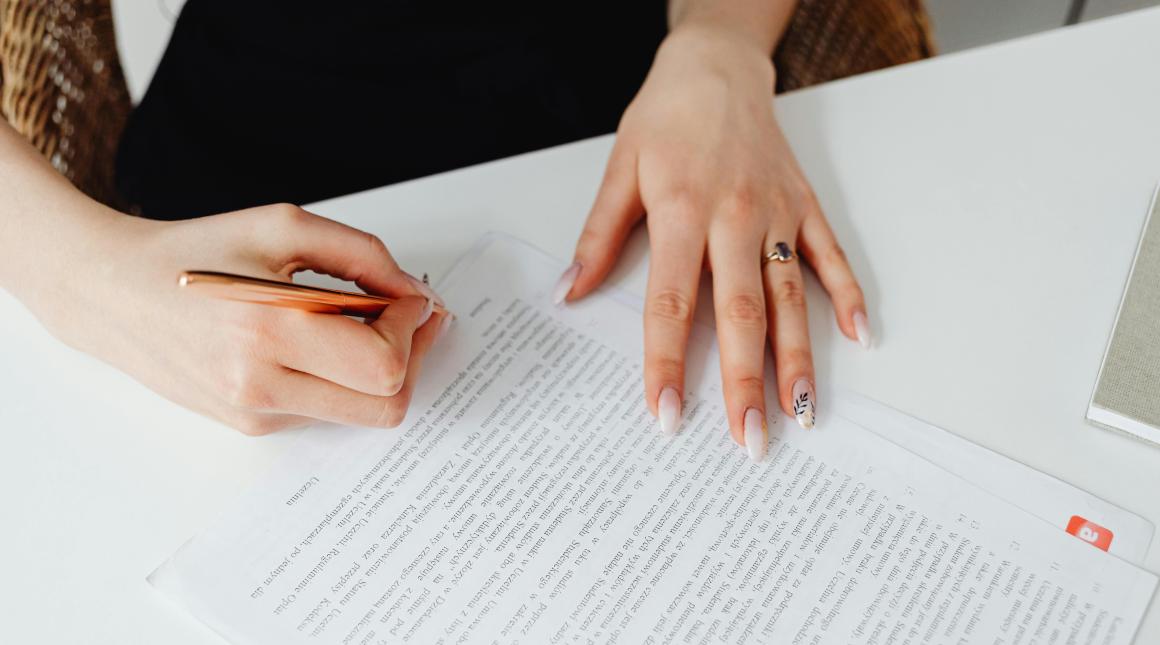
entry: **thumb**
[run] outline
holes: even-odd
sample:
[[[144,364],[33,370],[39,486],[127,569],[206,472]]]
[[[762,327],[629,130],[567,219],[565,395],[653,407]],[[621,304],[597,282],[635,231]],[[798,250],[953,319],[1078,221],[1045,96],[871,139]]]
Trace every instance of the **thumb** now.
[[[299,271],[311,270],[355,283],[366,292],[378,295],[431,297],[422,291],[420,284],[399,267],[383,242],[377,236],[312,213],[293,205],[272,205],[250,210],[260,212],[247,216],[255,223],[255,245],[273,272],[288,277]]]
[[[555,299],[557,303],[582,298],[600,285],[614,265],[630,232],[643,215],[643,208],[639,193],[635,151],[618,139],[612,150],[599,191],[577,244],[573,265],[565,272],[556,288]]]

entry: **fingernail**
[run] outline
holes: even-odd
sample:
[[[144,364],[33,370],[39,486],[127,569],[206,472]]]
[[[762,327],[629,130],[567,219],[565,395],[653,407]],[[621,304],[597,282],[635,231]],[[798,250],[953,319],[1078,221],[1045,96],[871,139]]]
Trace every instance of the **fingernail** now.
[[[760,462],[765,456],[767,447],[766,426],[765,418],[761,411],[751,407],[746,410],[743,423],[745,445],[750,459],[755,462]]]
[[[561,305],[565,300],[572,288],[577,278],[582,267],[580,262],[576,261],[565,270],[561,276],[554,289],[552,299],[554,305]]]
[[[813,429],[815,422],[815,415],[816,405],[814,387],[807,378],[801,378],[795,382],[792,390],[793,402],[793,410],[796,420],[803,429]]]
[[[437,294],[430,286],[409,273],[404,272],[405,277],[418,292],[429,299],[432,300],[440,306],[445,308],[445,303],[442,297]]]
[[[424,308],[417,323],[416,328],[422,327],[431,317],[433,313],[434,302],[432,298],[427,298],[425,302]]]
[[[679,420],[681,409],[681,399],[679,394],[675,388],[670,386],[663,388],[658,399],[658,417],[661,430],[664,434],[671,436],[676,434],[679,426]]]
[[[446,334],[452,325],[455,318],[454,314],[449,313],[445,314],[441,323],[434,342],[439,342]]]
[[[866,314],[862,312],[856,312],[853,317],[853,321],[858,342],[865,349],[869,349],[872,342],[872,338],[867,319]]]

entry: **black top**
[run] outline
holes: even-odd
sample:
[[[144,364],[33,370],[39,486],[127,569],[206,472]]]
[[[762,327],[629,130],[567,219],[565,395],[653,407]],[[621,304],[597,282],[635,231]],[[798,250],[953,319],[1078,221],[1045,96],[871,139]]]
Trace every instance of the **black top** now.
[[[665,30],[665,0],[619,2],[605,0],[559,3],[548,0],[437,2],[418,0],[348,0],[339,4],[290,0],[187,0],[151,86],[127,125],[117,160],[118,186],[124,198],[147,216],[164,219],[186,218],[274,202],[305,203],[612,131],[645,76]],[[563,3],[572,13],[553,11]]]

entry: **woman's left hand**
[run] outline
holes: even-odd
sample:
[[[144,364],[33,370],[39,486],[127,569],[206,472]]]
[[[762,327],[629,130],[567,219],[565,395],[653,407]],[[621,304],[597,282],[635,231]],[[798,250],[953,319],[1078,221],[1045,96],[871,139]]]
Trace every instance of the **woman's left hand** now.
[[[763,257],[782,241],[811,264],[833,301],[839,327],[848,338],[870,344],[863,293],[775,119],[772,100],[775,72],[768,51],[713,27],[699,26],[674,30],[661,46],[645,83],[622,118],[601,187],[577,246],[574,265],[565,273],[557,290],[559,299],[580,299],[597,287],[612,268],[633,226],[646,216],[651,256],[645,310],[645,391],[648,404],[666,432],[675,432],[679,424],[686,351],[703,263],[711,272],[724,393],[732,436],[756,461],[762,458],[767,444],[763,380],[766,337],[773,348],[780,406],[806,429],[813,426],[816,401],[814,375],[801,267],[797,260],[763,262]]]

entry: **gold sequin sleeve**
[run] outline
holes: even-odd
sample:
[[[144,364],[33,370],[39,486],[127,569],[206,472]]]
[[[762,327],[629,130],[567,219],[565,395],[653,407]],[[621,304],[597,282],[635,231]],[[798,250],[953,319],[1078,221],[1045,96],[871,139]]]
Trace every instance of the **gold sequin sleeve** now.
[[[0,0],[0,114],[51,161],[52,165],[88,195],[104,203],[115,206],[114,163],[117,145],[131,106],[117,52],[110,0]]]

